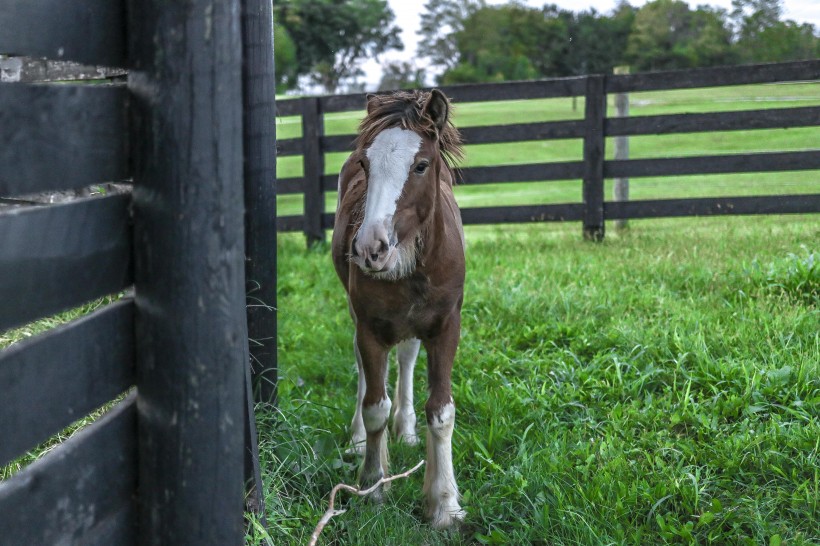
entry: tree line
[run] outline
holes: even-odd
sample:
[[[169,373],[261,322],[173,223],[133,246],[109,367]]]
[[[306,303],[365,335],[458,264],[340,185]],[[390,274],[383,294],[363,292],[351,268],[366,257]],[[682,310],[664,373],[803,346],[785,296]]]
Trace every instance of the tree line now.
[[[608,14],[593,10],[573,12],[548,3],[537,9],[514,1],[500,5],[489,5],[483,0],[427,0],[421,15],[417,61],[385,63],[381,89],[422,86],[431,74],[439,84],[493,82],[611,72],[615,66],[629,65],[635,72],[820,58],[820,35],[815,25],[783,19],[783,0],[733,0],[731,11],[706,5],[691,8],[684,0],[653,0],[638,8],[623,0]],[[359,63],[392,50],[403,50],[395,17],[386,0],[284,0],[274,4],[274,35],[278,92],[296,88],[302,81],[320,85],[329,93],[335,92],[340,85],[353,86],[363,74]]]

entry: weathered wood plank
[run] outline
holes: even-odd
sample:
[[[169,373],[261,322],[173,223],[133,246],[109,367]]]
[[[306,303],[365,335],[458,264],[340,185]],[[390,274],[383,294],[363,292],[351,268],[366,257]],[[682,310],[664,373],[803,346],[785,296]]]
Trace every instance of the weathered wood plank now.
[[[599,241],[604,238],[604,169],[605,143],[603,122],[606,116],[607,101],[604,91],[604,76],[588,76],[587,81],[585,109],[584,160],[584,169],[582,193],[584,206],[583,233],[585,239]]]
[[[304,217],[300,215],[298,216],[293,215],[291,216],[279,216],[277,219],[277,228],[279,232],[286,232],[303,231]]]
[[[788,171],[820,169],[820,151],[803,151],[801,152],[774,152],[709,156],[681,157],[649,159],[615,160],[605,162],[604,172],[605,178],[626,177],[674,176],[682,175]]]
[[[303,152],[303,143],[301,138],[293,138],[289,139],[281,139],[276,142],[276,156],[286,156],[301,155]]]
[[[558,162],[534,164],[476,167],[465,168],[460,171],[462,178],[458,183],[463,184],[480,184],[514,182],[541,181],[582,179],[585,165],[582,161],[571,161],[569,162]]]
[[[323,117],[320,107],[320,100],[316,98],[303,98],[302,103],[303,164],[304,180],[303,190],[304,194],[304,222],[303,226],[308,245],[325,240],[325,233],[321,223],[321,216],[324,212],[325,200],[322,185],[322,176],[324,172],[324,154],[320,146],[320,140],[323,134]]]
[[[606,202],[605,209],[607,218],[643,218],[726,215],[779,214],[820,213],[820,194],[804,194],[802,195],[753,196],[654,200],[648,200],[625,202]]]
[[[579,203],[572,203],[568,204],[492,207],[469,208],[461,209],[462,220],[465,225],[474,224],[519,223],[536,222],[569,221],[577,221],[583,219],[583,205]]]
[[[75,321],[14,345],[0,352],[0,397],[3,401],[0,417],[0,466],[4,465],[130,388],[134,383],[134,345],[133,302],[130,298],[113,304]]]
[[[137,544],[136,506],[137,471],[136,396],[132,394],[96,422],[72,436],[61,445],[14,476],[0,483],[0,535],[4,546],[24,546],[54,544],[81,544],[90,546],[129,545]]]
[[[242,43],[239,4],[235,2],[143,0],[128,0],[129,55],[132,66],[128,81],[133,97],[134,204],[137,377],[139,400],[139,527],[142,545],[174,544],[223,545],[243,543],[245,412],[245,369],[248,363],[244,258]]]
[[[605,120],[605,132],[607,136],[653,135],[683,133],[765,129],[816,126],[820,125],[820,106],[808,107],[784,108],[728,112],[716,112],[696,114],[682,114],[613,118]]]
[[[698,88],[769,83],[785,81],[803,81],[820,79],[820,60],[809,60],[789,62],[703,68],[624,75],[608,76],[605,88],[606,93],[619,93],[639,91]]]
[[[0,302],[0,330],[16,326],[81,304],[94,298],[117,292],[132,283],[132,240],[129,211],[130,195],[122,194],[107,197],[86,199],[60,205],[13,209],[0,213]]]
[[[85,0],[81,2],[67,2],[63,0],[25,0],[5,2],[0,10],[0,53],[10,55],[26,55],[34,57],[43,57],[54,60],[69,60],[87,64],[114,67],[124,67],[126,63],[125,6],[122,0]]]
[[[276,190],[278,195],[299,193],[303,193],[304,183],[304,179],[301,177],[295,177],[293,178],[285,178],[277,180],[277,186]]]
[[[122,86],[31,85],[26,84],[0,83],[0,195],[6,197],[42,191],[81,188],[92,184],[124,180],[130,176],[127,136],[127,90]]]

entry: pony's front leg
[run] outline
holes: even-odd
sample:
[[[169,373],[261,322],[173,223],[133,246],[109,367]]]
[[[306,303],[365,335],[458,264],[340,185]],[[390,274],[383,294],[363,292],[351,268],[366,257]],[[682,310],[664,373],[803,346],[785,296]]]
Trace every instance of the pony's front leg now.
[[[363,454],[366,441],[366,433],[362,413],[362,408],[366,387],[365,376],[363,368],[361,355],[358,346],[356,335],[354,334],[353,344],[357,364],[358,382],[356,406],[351,425],[351,447],[347,453]]]
[[[414,370],[421,343],[419,339],[410,339],[400,343],[397,347],[398,372],[395,393],[396,402],[393,417],[393,427],[397,440],[403,441],[411,445],[415,445],[419,442],[416,432],[416,418],[414,404],[413,381]]]
[[[362,415],[366,436],[364,459],[359,481],[360,487],[366,488],[371,486],[388,473],[388,462],[387,439],[386,429],[391,407],[391,401],[386,392],[387,356],[389,349],[383,345],[369,332],[360,329],[357,333],[357,343],[361,358],[366,386],[362,404]],[[372,494],[372,498],[378,502],[382,499],[382,486]]]
[[[451,382],[452,367],[458,343],[460,327],[460,316],[456,313],[448,319],[442,333],[436,338],[425,344],[428,354],[428,372],[430,395],[425,407],[427,422],[427,462],[424,484],[427,517],[434,528],[449,528],[465,518],[465,513],[459,504],[457,487],[452,460],[452,438],[455,421],[455,407],[452,395]]]

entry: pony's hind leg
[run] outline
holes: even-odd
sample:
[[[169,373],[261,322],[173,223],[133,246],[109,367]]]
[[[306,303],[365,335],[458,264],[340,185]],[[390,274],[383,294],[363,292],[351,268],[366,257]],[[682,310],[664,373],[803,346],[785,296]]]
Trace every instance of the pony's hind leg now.
[[[414,406],[413,383],[414,370],[421,343],[419,339],[411,339],[401,342],[397,347],[397,353],[398,369],[393,417],[393,427],[397,440],[413,445],[418,444],[418,437],[416,433],[416,418]]]
[[[361,488],[370,487],[387,474],[388,469],[387,434],[387,424],[392,403],[387,394],[385,381],[387,372],[387,359],[388,349],[380,345],[372,336],[365,332],[357,332],[357,343],[361,356],[362,368],[365,378],[365,392],[362,402],[362,418],[366,435],[363,464],[359,480]],[[371,496],[372,500],[381,501],[383,488],[379,487]]]
[[[362,415],[362,405],[365,394],[366,385],[364,371],[362,365],[362,359],[354,333],[354,351],[357,364],[358,380],[358,384],[356,406],[351,426],[351,447],[347,453],[363,454],[366,440],[366,433]]]

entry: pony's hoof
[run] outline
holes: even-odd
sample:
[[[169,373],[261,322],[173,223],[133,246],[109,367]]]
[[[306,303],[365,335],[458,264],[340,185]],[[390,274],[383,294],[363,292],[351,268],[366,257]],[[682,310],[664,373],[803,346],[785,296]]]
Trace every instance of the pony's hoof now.
[[[436,529],[442,530],[454,528],[460,525],[464,520],[466,516],[466,512],[461,508],[457,501],[451,504],[443,503],[428,510],[427,516],[431,526]]]

